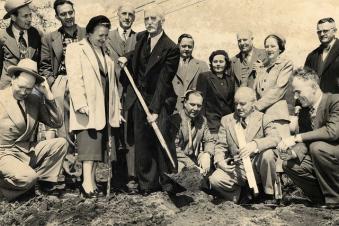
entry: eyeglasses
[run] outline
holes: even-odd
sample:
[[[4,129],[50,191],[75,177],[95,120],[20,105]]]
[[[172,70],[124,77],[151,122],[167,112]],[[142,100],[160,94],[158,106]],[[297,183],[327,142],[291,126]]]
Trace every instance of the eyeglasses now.
[[[331,28],[327,30],[317,30],[317,33],[318,35],[324,33],[325,34],[329,33],[330,29],[331,30],[335,28]]]

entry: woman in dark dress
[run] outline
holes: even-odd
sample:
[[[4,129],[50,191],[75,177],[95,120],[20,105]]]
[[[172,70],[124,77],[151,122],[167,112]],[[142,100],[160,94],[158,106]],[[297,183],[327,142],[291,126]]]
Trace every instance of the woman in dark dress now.
[[[116,81],[114,74],[114,64],[110,57],[105,53],[105,44],[111,24],[108,18],[104,16],[97,16],[91,18],[86,28],[88,38],[76,43],[72,43],[67,47],[65,58],[66,67],[69,79],[70,101],[70,130],[75,133],[78,144],[78,158],[83,164],[83,180],[81,188],[80,186],[81,195],[86,198],[95,198],[99,194],[95,178],[97,162],[104,160],[104,151],[106,148],[109,131],[114,127],[118,127],[121,119],[120,114],[120,107],[121,109]]]
[[[230,61],[227,53],[223,50],[217,50],[212,52],[209,58],[210,66],[211,71],[202,73],[199,76],[197,82],[197,89],[203,93],[204,100],[203,109],[203,113],[206,117],[211,134],[216,137],[220,126],[220,121],[222,117],[233,112],[234,107],[233,105],[235,89],[234,78],[230,75],[229,71],[230,67]]]

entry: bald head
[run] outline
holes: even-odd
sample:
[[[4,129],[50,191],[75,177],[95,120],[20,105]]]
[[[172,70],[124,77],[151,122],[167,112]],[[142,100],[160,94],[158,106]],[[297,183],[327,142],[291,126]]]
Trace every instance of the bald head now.
[[[238,33],[237,34],[238,47],[239,47],[241,53],[247,54],[252,50],[253,46],[253,33],[250,31],[242,31]]]
[[[235,113],[241,118],[245,118],[253,111],[253,107],[254,103],[256,100],[256,94],[254,90],[250,88],[246,87],[241,87],[236,91],[234,100],[235,108]]]

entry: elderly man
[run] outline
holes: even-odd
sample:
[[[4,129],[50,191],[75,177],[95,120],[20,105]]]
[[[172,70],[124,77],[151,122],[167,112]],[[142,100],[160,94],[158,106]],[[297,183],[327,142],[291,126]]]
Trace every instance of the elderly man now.
[[[274,186],[276,179],[276,157],[272,148],[275,148],[281,139],[276,129],[272,123],[265,121],[264,114],[254,109],[253,105],[256,100],[255,92],[251,88],[245,87],[241,87],[236,91],[235,98],[235,113],[224,116],[221,121],[221,126],[218,135],[219,137],[215,147],[215,153],[214,162],[217,170],[209,177],[211,186],[224,198],[238,203],[241,189],[246,190],[247,185],[246,182],[247,180],[243,164],[238,162],[237,159],[241,159],[249,156],[251,159],[256,179],[256,181],[261,183],[264,191],[265,204],[275,204],[274,193]],[[236,164],[231,164],[233,158]],[[240,140],[246,141],[242,145]]]
[[[56,128],[62,125],[61,117],[55,103],[54,98],[45,79],[37,74],[37,63],[29,59],[24,59],[19,62],[17,66],[9,66],[7,75],[12,76],[11,85],[0,91],[0,172],[1,176],[0,183],[0,190],[7,199],[12,200],[26,192],[38,182],[42,191],[49,193],[55,191],[59,172],[68,146],[65,138],[58,138],[35,143],[31,141],[38,123],[41,122],[51,127]]]
[[[331,93],[339,93],[339,40],[335,36],[337,30],[335,22],[332,18],[323,18],[318,21],[317,26],[317,32],[321,45],[310,53],[306,58],[305,67],[308,67],[316,71],[320,78],[320,87],[324,93],[330,92]]]
[[[118,28],[109,32],[107,43],[109,54],[115,63],[115,73],[118,80],[119,80],[121,72],[121,68],[118,63],[118,58],[125,55],[125,54],[134,50],[136,39],[136,32],[131,29],[135,19],[135,8],[128,3],[124,3],[118,7],[117,14],[119,21]],[[117,154],[116,164],[113,164],[114,180],[111,181],[116,182],[115,186],[118,186],[130,180],[129,187],[130,187],[134,184],[135,174],[135,159],[134,142],[131,138],[133,134],[127,134],[127,127],[133,125],[127,121],[128,122],[122,124],[120,128],[115,129],[114,133],[115,137],[116,145],[118,149]],[[123,112],[124,118],[128,119],[128,112],[125,107],[126,90],[124,90],[120,82],[118,85],[119,93],[123,107]],[[126,162],[127,164],[127,171],[126,168]]]
[[[62,127],[55,134],[50,130],[47,134],[47,138],[56,137],[62,137],[67,139],[71,145],[73,144],[73,140],[69,134],[69,95],[67,81],[67,74],[65,64],[65,51],[68,44],[79,41],[85,37],[85,29],[82,28],[76,25],[75,20],[75,11],[73,7],[73,2],[69,0],[56,0],[54,3],[55,17],[62,23],[60,28],[43,36],[42,41],[41,53],[40,72],[47,80],[50,86],[58,107],[61,111],[64,122]]]
[[[236,56],[231,59],[231,73],[234,75],[236,87],[244,86],[253,88],[254,81],[256,77],[256,62],[261,62],[265,64],[267,61],[267,57],[266,52],[262,49],[258,49],[253,46],[253,35],[251,31],[242,31],[237,34],[237,40],[240,51]]]
[[[185,92],[184,98],[183,109],[180,113],[179,122],[177,124],[179,128],[177,135],[176,144],[178,163],[178,173],[185,167],[191,167],[195,165],[199,166],[201,168],[203,175],[207,175],[209,173],[211,164],[211,159],[214,154],[214,149],[215,141],[213,137],[210,133],[209,129],[207,125],[207,121],[205,117],[201,115],[201,111],[203,100],[202,94],[198,91],[194,90],[189,90]]]
[[[293,180],[315,204],[325,204],[325,207],[339,207],[339,94],[327,94],[322,92],[319,86],[319,80],[316,73],[308,69],[299,69],[294,72],[292,84],[295,98],[298,99],[302,107],[299,113],[298,126],[299,124],[299,132],[295,136],[291,136],[284,139],[279,143],[278,148],[281,152],[281,158],[285,160],[283,166],[285,171]]]
[[[173,112],[176,102],[176,96],[173,89],[172,82],[178,67],[180,55],[178,47],[164,32],[162,26],[165,20],[163,12],[160,8],[145,9],[144,16],[146,31],[142,32],[137,35],[137,41],[135,49],[129,56],[129,67],[133,73],[134,80],[149,108],[151,115],[148,119],[141,105],[137,100],[131,85],[127,87],[126,105],[126,110],[131,110],[133,117],[135,148],[136,173],[141,194],[147,195],[162,188],[163,191],[172,192],[173,188],[172,183],[171,185],[163,174],[171,172],[169,160],[163,151],[153,130],[147,122],[152,122],[156,121],[161,132],[167,142],[173,158],[176,159],[174,142],[169,142],[173,139],[170,136],[168,115]],[[127,58],[123,57],[118,59],[122,66],[127,63]],[[121,76],[121,78],[126,80],[126,76]],[[129,84],[127,80],[123,84]]]
[[[197,80],[200,73],[205,72],[209,70],[207,64],[204,62],[195,58],[193,58],[192,54],[194,47],[194,40],[192,36],[188,34],[182,34],[178,39],[178,43],[180,51],[180,60],[178,70],[172,82],[175,92],[178,97],[182,97],[187,90],[196,88]],[[181,99],[178,98],[176,106],[177,111],[180,112],[182,109],[182,104]]]
[[[31,26],[32,20],[32,12],[29,6],[32,0],[7,0],[4,7],[7,12],[3,18],[6,19],[11,18],[10,26],[5,29],[0,31],[0,68],[1,72],[0,83],[0,89],[2,89],[10,84],[11,79],[7,71],[9,66],[13,65],[17,65],[20,59],[29,58],[37,62],[40,60],[41,37],[39,33],[35,28]]]

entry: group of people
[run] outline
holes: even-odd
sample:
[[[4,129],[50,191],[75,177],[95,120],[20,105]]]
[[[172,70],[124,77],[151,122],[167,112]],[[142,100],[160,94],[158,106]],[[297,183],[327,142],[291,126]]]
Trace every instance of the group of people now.
[[[126,185],[127,190],[136,185],[140,194],[146,195],[159,190],[173,194],[177,188],[168,174],[179,173],[184,167],[198,167],[206,180],[207,188],[225,199],[239,203],[250,202],[255,199],[249,185],[254,180],[265,203],[274,204],[279,190],[279,175],[285,173],[301,189],[313,204],[337,209],[339,202],[339,116],[339,42],[335,37],[336,25],[332,18],[320,19],[317,25],[317,32],[321,45],[307,56],[304,68],[294,69],[291,61],[284,55],[286,40],[278,33],[269,34],[264,40],[264,50],[253,47],[253,34],[249,31],[239,32],[236,36],[240,52],[231,59],[225,50],[215,50],[210,55],[208,64],[193,57],[194,39],[190,34],[181,34],[176,44],[166,34],[163,29],[165,18],[163,12],[158,6],[144,10],[145,31],[137,33],[131,29],[135,18],[135,8],[129,4],[122,4],[117,11],[119,26],[111,30],[111,21],[104,15],[92,17],[84,29],[75,23],[75,9],[71,0],[54,0],[55,17],[61,22],[61,28],[44,35],[32,26],[31,0],[7,0],[5,4],[6,14],[3,19],[11,19],[9,27],[0,33],[1,56],[0,99],[0,189],[5,198],[12,200],[24,195],[38,184],[41,190],[47,193],[55,191],[65,155],[77,153],[78,161],[82,162],[82,183],[79,188],[81,195],[86,198],[96,198],[103,194],[95,178],[98,162],[111,160],[113,169],[112,182]],[[46,125],[46,140],[36,141],[36,133],[39,123]],[[164,142],[170,152],[164,152]],[[154,122],[157,126],[155,133]]]

